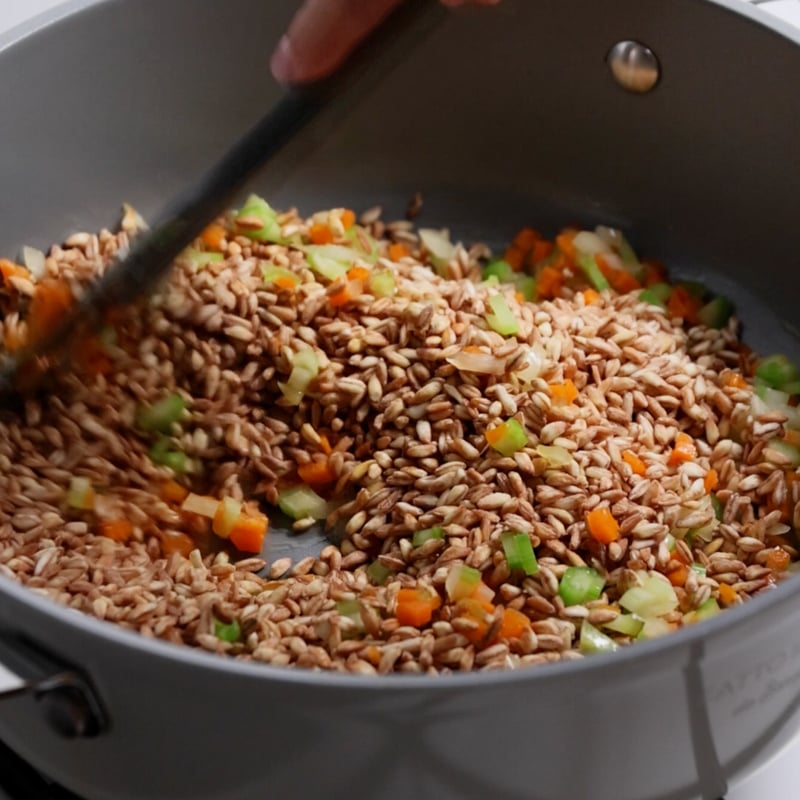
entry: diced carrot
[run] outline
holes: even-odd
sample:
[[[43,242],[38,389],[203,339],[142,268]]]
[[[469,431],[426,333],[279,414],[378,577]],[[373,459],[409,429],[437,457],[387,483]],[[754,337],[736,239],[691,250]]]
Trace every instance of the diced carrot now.
[[[681,317],[692,325],[698,321],[697,315],[702,305],[702,301],[683,286],[677,286],[672,291],[667,301],[667,310],[672,317]]]
[[[669,581],[673,586],[680,587],[684,586],[688,577],[689,571],[687,565],[682,565],[666,575]]]
[[[442,605],[440,595],[421,588],[402,588],[398,593],[395,615],[400,625],[409,625],[415,627],[421,627],[428,624],[431,620],[434,612]]]
[[[381,660],[381,652],[379,648],[374,645],[369,645],[364,651],[364,656],[373,666],[377,667]]]
[[[297,288],[297,281],[287,275],[279,275],[271,279],[272,283],[282,289],[292,291]]]
[[[132,524],[127,520],[121,518],[116,520],[105,520],[100,523],[100,531],[101,535],[112,540],[123,543],[128,541],[133,535],[134,530]]]
[[[226,237],[227,233],[226,229],[221,225],[217,223],[212,223],[202,232],[201,237],[204,244],[209,250],[216,251],[221,251],[223,241]]]
[[[484,353],[483,349],[477,345],[468,345],[463,348],[463,352],[472,353]]]
[[[7,284],[10,277],[19,277],[27,279],[31,277],[30,272],[23,266],[17,264],[7,259],[0,259],[0,273]]]
[[[513,608],[506,608],[503,615],[502,622],[499,633],[499,638],[504,639],[517,639],[526,631],[531,629],[531,621],[525,614]]]
[[[159,490],[159,495],[162,500],[169,503],[180,504],[185,500],[189,493],[189,490],[174,480],[167,480],[161,483]]]
[[[242,552],[255,553],[260,553],[262,548],[268,525],[268,520],[266,516],[258,514],[254,515],[241,514],[230,533],[230,540],[235,547]]]
[[[719,599],[725,606],[729,606],[735,603],[738,598],[737,592],[729,585],[722,582],[719,587]]]
[[[557,404],[568,405],[574,402],[577,398],[579,393],[574,383],[570,378],[562,383],[555,383],[549,384],[549,389],[553,399]]]
[[[3,338],[3,344],[7,352],[11,353],[23,347],[27,343],[26,328],[18,324],[15,326],[5,328]]]
[[[630,273],[624,269],[616,267],[608,261],[604,254],[600,253],[595,256],[595,260],[601,272],[606,278],[613,289],[618,293],[623,294],[631,292],[641,288],[641,283]]]
[[[34,341],[57,326],[74,302],[71,290],[65,281],[54,279],[44,279],[38,283],[30,306],[29,324],[31,335]]]
[[[716,488],[719,483],[719,479],[717,471],[714,469],[710,469],[707,473],[704,479],[704,488],[707,493],[712,492]]]
[[[485,435],[488,445],[493,446],[503,439],[506,435],[508,426],[506,422],[501,422],[501,423],[487,430]]]
[[[774,571],[785,571],[790,564],[791,558],[785,550],[779,547],[775,547],[770,550],[765,561],[765,566]]]
[[[577,233],[575,230],[565,230],[556,237],[556,244],[561,252],[574,264],[577,254],[577,252],[574,244],[574,240]]]
[[[632,471],[637,475],[644,476],[646,473],[647,468],[645,462],[640,459],[636,454],[629,450],[627,450],[622,453],[623,460],[630,466]]]
[[[642,262],[646,268],[644,286],[649,286],[660,283],[666,282],[667,277],[667,273],[666,269],[662,263],[654,260],[647,260]]]
[[[364,267],[358,266],[354,266],[348,270],[347,274],[348,280],[359,281],[367,281],[370,277],[370,270]]]
[[[526,300],[525,296],[522,292],[516,291],[514,294],[515,299],[518,303],[522,304],[526,302]]]
[[[396,262],[410,255],[410,252],[406,245],[402,243],[392,243],[389,248],[388,253],[389,260]]]
[[[553,242],[542,239],[537,239],[529,253],[528,258],[528,264],[531,268],[550,256],[554,248]]]
[[[321,434],[319,438],[320,438],[320,448],[322,452],[329,456],[332,454],[333,450],[328,439],[326,435]]]
[[[586,522],[589,533],[595,540],[605,544],[611,543],[620,537],[620,532],[619,525],[609,509],[605,507],[593,509],[586,514]]]
[[[328,299],[331,306],[337,308],[344,306],[352,302],[363,293],[363,285],[361,281],[356,281],[352,280],[347,282],[344,286],[330,295]]]
[[[668,462],[669,466],[677,466],[682,463],[693,460],[697,455],[697,450],[693,440],[687,433],[679,432],[676,438],[674,447],[670,454]]]
[[[540,233],[529,227],[524,227],[515,235],[512,244],[527,254],[534,246],[536,242],[540,237]]]
[[[349,209],[345,209],[342,214],[341,219],[343,227],[347,230],[351,228],[355,225],[356,221],[356,216],[354,212]]]
[[[336,481],[338,477],[331,467],[329,462],[327,461],[313,461],[299,465],[297,471],[300,478],[304,483],[314,488],[325,486]]]
[[[520,271],[524,265],[525,257],[525,252],[513,244],[507,248],[504,255],[504,260],[516,271]]]
[[[490,623],[495,607],[490,603],[473,598],[464,598],[458,602],[456,609],[456,616],[465,618],[476,624],[476,626],[458,631],[472,643],[477,645],[483,642],[487,635]]]
[[[724,383],[725,387],[730,387],[738,389],[748,389],[748,384],[744,377],[739,372],[729,371],[726,376]]]
[[[165,556],[169,556],[176,552],[186,557],[197,547],[194,540],[185,534],[174,532],[166,532],[162,531],[160,535],[162,552]]]
[[[536,288],[538,296],[543,299],[551,299],[559,296],[564,283],[564,276],[562,272],[551,266],[546,266],[542,270],[537,279]]]
[[[108,375],[113,369],[112,362],[99,339],[95,336],[83,336],[73,342],[71,348],[72,357],[77,366],[90,375]]]
[[[334,236],[332,230],[328,225],[318,223],[312,225],[309,231],[309,237],[312,243],[316,245],[323,245],[332,243],[334,240]]]
[[[584,304],[589,305],[594,304],[600,302],[601,298],[600,294],[593,288],[589,288],[585,290],[584,289],[583,293]]]

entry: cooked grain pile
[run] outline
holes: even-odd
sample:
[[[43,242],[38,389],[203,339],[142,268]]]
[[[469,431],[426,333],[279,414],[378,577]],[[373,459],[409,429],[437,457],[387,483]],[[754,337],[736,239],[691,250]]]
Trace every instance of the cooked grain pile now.
[[[320,279],[299,247],[260,243],[230,229],[219,245],[223,258],[212,263],[181,259],[166,286],[104,339],[102,366],[76,376],[62,375],[45,399],[27,399],[22,415],[6,415],[0,427],[0,573],[71,607],[152,636],[265,662],[370,674],[504,668],[580,657],[580,630],[602,629],[617,644],[629,642],[636,631],[613,631],[621,596],[653,573],[668,575],[676,604],[659,615],[652,635],[686,624],[712,599],[724,606],[741,602],[787,575],[784,555],[798,556],[788,535],[798,516],[796,473],[768,443],[784,431],[780,412],[753,415],[749,367],[732,322],[721,330],[689,327],[633,295],[604,292],[598,301],[565,287],[562,298],[539,303],[521,302],[512,288],[478,284],[483,248],[457,249],[442,278],[425,263],[426,253],[408,223],[384,224],[371,212],[356,233],[367,252],[374,236],[381,256],[369,269],[393,273],[396,292],[378,299],[368,290],[332,304],[343,283]],[[282,487],[298,483],[297,467],[313,460],[325,462],[336,478],[328,527],[346,534],[340,546],[329,545],[317,560],[275,564],[214,547],[207,520],[183,512],[159,490],[174,474],[147,456],[152,443],[136,426],[137,410],[173,393],[184,395],[188,409],[172,433],[171,447],[189,457],[189,472],[177,479],[196,493],[238,499],[271,515]],[[135,220],[129,215],[119,233],[79,234],[49,252],[46,272],[79,288],[127,245]],[[2,299],[4,341],[24,336],[26,310],[38,282],[20,275],[7,279]],[[320,370],[299,405],[291,405],[278,386],[291,373],[293,352],[313,348]],[[454,601],[444,583],[461,562],[476,568],[490,591],[477,608]],[[598,598],[567,606],[560,586],[569,567],[593,567],[604,585]],[[282,236],[307,243],[310,226],[323,224],[347,245],[340,209],[305,221],[293,212],[280,217]],[[416,627],[397,619],[398,593],[420,587],[420,598],[435,598],[431,620]],[[538,570],[510,570],[501,535],[509,531],[526,534],[538,559]],[[513,418],[523,425],[528,443],[506,457],[487,444],[487,431]],[[515,336],[501,336],[486,324],[488,297],[502,293],[519,327]],[[89,478],[96,494],[91,510],[77,511],[65,499],[75,476]],[[619,528],[606,542],[589,532],[587,513],[607,508]],[[264,281],[264,266],[284,268],[300,278],[298,287]],[[123,519],[133,526],[122,542],[101,534],[102,522]],[[672,458],[679,432],[690,437],[694,453],[685,461]],[[576,399],[555,398],[552,387],[572,381]],[[442,532],[415,548],[413,533],[437,527]],[[521,612],[523,623],[506,630],[507,608]]]

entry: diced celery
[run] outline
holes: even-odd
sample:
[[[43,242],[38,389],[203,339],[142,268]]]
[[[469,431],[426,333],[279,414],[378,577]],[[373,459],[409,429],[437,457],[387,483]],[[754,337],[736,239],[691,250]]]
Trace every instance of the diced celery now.
[[[516,335],[519,331],[519,323],[509,307],[507,302],[503,296],[498,294],[492,296],[487,300],[493,313],[487,313],[486,318],[487,323],[491,329],[503,336],[509,336]]]
[[[768,448],[778,453],[794,468],[800,467],[800,449],[784,440],[775,438],[769,441],[767,445]]]
[[[330,281],[335,281],[343,278],[356,261],[361,260],[361,254],[351,248],[345,246],[329,244],[330,245],[314,245],[304,248],[309,265],[313,271]]]
[[[775,389],[783,389],[785,384],[797,382],[800,378],[797,368],[787,357],[781,354],[775,354],[762,359],[759,363],[755,371],[755,376],[769,386]]]
[[[665,578],[640,571],[638,574],[641,585],[632,587],[626,591],[620,599],[620,605],[627,610],[643,618],[660,617],[673,611],[678,605],[678,599],[672,586]]]
[[[312,382],[317,378],[319,371],[319,361],[315,351],[309,348],[295,352],[292,357],[292,369],[287,383],[278,382],[278,386],[287,401],[292,405],[299,405]]]
[[[337,601],[335,605],[337,611],[341,616],[348,617],[361,621],[360,604],[355,598],[347,598],[342,600]]]
[[[264,268],[262,273],[264,282],[267,284],[275,283],[279,280],[283,282],[289,282],[295,287],[300,284],[300,277],[290,270],[273,265],[269,265]]]
[[[733,309],[731,302],[726,297],[718,296],[713,299],[699,310],[697,315],[700,322],[707,327],[718,329],[724,327],[727,323],[731,316]]]
[[[782,386],[782,390],[791,396],[800,395],[800,380],[787,382]]]
[[[371,274],[369,280],[369,290],[376,298],[389,297],[394,295],[396,291],[396,281],[393,273],[387,270],[382,271],[377,271]]]
[[[650,285],[647,290],[652,293],[662,301],[666,302],[669,298],[674,288],[669,284],[661,282]]]
[[[704,298],[707,293],[705,285],[699,282],[691,281],[682,281],[679,285],[688,291],[691,295],[700,300]]]
[[[501,283],[509,283],[514,280],[516,273],[509,263],[501,258],[488,264],[483,271],[483,279],[486,280],[494,275]]]
[[[311,518],[318,520],[324,519],[329,514],[329,507],[327,502],[308,486],[297,486],[280,491],[278,501],[279,507],[286,515],[295,520]]]
[[[446,579],[445,586],[448,597],[451,601],[456,602],[462,599],[471,597],[478,587],[481,582],[481,572],[464,564],[457,564],[450,569]]]
[[[719,499],[717,495],[712,493],[710,496],[712,506],[714,510],[715,517],[718,521],[722,521],[725,507],[721,500]]]
[[[415,531],[412,538],[412,546],[416,548],[420,547],[428,541],[435,539],[441,540],[445,538],[445,534],[443,529],[440,525],[423,530]]]
[[[603,291],[609,289],[610,285],[597,264],[594,256],[579,253],[577,259],[578,264],[592,287],[598,291]]]
[[[506,532],[500,537],[506,557],[509,569],[514,570],[520,570],[527,575],[532,575],[539,572],[539,566],[528,534],[524,533]]]
[[[663,300],[650,289],[644,289],[639,294],[638,299],[642,302],[657,306],[661,308],[666,308],[666,302]]]
[[[76,476],[71,479],[67,494],[67,505],[71,508],[78,510],[84,510],[88,511],[94,509],[95,493],[89,478]]]
[[[522,449],[527,445],[528,439],[527,433],[522,425],[518,420],[512,418],[501,424],[504,428],[502,436],[491,445],[494,450],[507,457],[511,456],[516,452]]]
[[[603,627],[626,636],[634,638],[641,632],[644,622],[641,618],[633,614],[619,614],[615,619],[603,625]]]
[[[249,217],[259,219],[263,224],[260,229],[244,228],[240,229],[240,233],[248,238],[258,241],[279,243],[283,241],[277,214],[263,198],[253,194],[247,200],[245,204],[236,216],[237,220]]]
[[[657,617],[645,619],[642,629],[636,638],[641,640],[658,638],[671,632],[672,628],[665,620]]]
[[[170,468],[177,474],[182,474],[186,472],[188,464],[188,460],[186,454],[181,451],[173,449],[170,439],[163,437],[159,437],[155,443],[149,448],[148,455],[151,461],[158,466],[165,466]]]
[[[352,242],[354,249],[358,250],[367,261],[371,264],[375,263],[380,255],[380,249],[374,238],[363,228],[359,226],[354,226],[346,232],[347,237]]]
[[[568,606],[583,604],[598,599],[601,595],[606,581],[595,569],[588,567],[572,567],[567,568],[560,581],[558,592],[564,602]]]
[[[186,402],[180,394],[172,394],[149,406],[140,407],[136,416],[136,425],[143,431],[150,433],[169,433],[173,424],[177,422],[183,414],[186,408]]]
[[[392,573],[390,569],[381,563],[380,560],[376,559],[366,569],[367,576],[373,585],[383,585]]]
[[[229,497],[224,497],[221,501],[212,523],[212,529],[215,534],[222,538],[228,538],[242,512],[242,501]]]
[[[237,619],[229,623],[225,623],[215,618],[214,621],[214,631],[217,638],[228,643],[235,643],[240,641],[242,636],[242,632],[240,624]]]
[[[694,572],[700,577],[706,577],[707,570],[705,566],[696,562],[690,565],[690,569]]]
[[[696,619],[699,621],[712,618],[720,613],[721,609],[716,599],[712,597],[699,606],[696,612]]]
[[[610,637],[603,633],[585,619],[582,621],[579,644],[581,653],[590,653],[611,652],[617,650],[618,646]]]
[[[190,264],[195,270],[199,269],[208,264],[224,261],[224,257],[222,253],[214,252],[206,252],[192,248],[188,248],[181,254],[180,259]]]
[[[517,273],[513,281],[517,291],[522,295],[525,301],[533,301],[536,297],[536,279],[531,275]]]
[[[440,274],[444,274],[445,269],[456,253],[456,246],[450,241],[449,232],[430,229],[420,229],[418,233],[420,240],[430,255],[430,260],[436,271]]]

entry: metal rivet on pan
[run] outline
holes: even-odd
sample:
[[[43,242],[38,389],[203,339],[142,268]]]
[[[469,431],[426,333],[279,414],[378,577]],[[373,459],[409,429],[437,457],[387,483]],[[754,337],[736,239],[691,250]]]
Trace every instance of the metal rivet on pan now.
[[[645,45],[631,40],[620,42],[613,46],[609,52],[607,59],[613,77],[622,88],[633,93],[647,93],[654,89],[660,78],[660,65],[657,57],[653,51]]]

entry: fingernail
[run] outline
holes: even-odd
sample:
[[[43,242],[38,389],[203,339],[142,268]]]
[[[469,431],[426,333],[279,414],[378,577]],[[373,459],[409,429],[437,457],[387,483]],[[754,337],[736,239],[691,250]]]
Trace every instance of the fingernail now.
[[[295,69],[293,49],[289,37],[284,35],[279,42],[271,58],[271,70],[276,80],[282,83],[291,82],[293,73]]]

